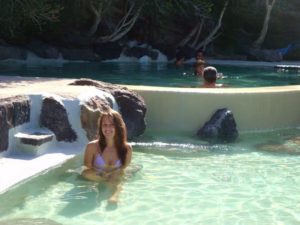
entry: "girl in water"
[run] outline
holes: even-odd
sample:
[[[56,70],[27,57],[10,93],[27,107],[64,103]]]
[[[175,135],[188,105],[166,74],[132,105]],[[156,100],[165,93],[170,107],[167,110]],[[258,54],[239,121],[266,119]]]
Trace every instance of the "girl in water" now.
[[[110,109],[107,113],[103,113],[99,121],[99,129],[98,133],[99,137],[97,140],[92,141],[87,144],[84,157],[84,164],[85,168],[82,174],[83,177],[89,180],[106,183],[112,192],[111,197],[107,200],[111,203],[118,203],[118,196],[121,190],[120,184],[124,173],[124,169],[130,164],[132,155],[132,148],[127,142],[127,136],[126,127],[121,115],[116,111]]]

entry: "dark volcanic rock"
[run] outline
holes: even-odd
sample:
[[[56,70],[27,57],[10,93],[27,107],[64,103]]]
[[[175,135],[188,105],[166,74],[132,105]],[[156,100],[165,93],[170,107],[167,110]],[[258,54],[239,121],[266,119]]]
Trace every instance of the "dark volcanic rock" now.
[[[72,129],[70,124],[68,118],[67,112],[63,105],[61,105],[58,101],[51,97],[47,97],[43,99],[42,108],[40,118],[41,127],[42,125],[50,130],[55,134],[57,141],[61,141],[72,142],[77,140],[77,135],[73,129]]]
[[[121,45],[119,43],[115,42],[107,42],[109,43],[98,44],[94,46],[94,50],[96,54],[97,53],[101,59],[102,60],[106,60],[119,58],[121,53],[123,49]]]
[[[98,59],[97,55],[95,54],[91,48],[60,48],[61,52],[64,59],[71,60],[81,60],[94,61]]]
[[[9,142],[8,139],[9,126],[8,119],[8,115],[6,107],[2,105],[0,105],[0,128],[1,126],[0,133],[0,152],[5,151],[8,147]]]
[[[112,103],[111,103],[105,99],[101,99],[100,97],[96,96],[90,99],[85,103],[81,106],[81,116],[80,116],[82,128],[86,131],[87,138],[90,140],[94,140],[97,137],[98,133],[98,123],[99,119],[103,112],[107,111],[110,108],[112,108]]]
[[[27,45],[27,49],[28,49],[32,52],[38,56],[42,58],[46,58],[55,59],[59,57],[59,53],[58,49],[48,44],[43,42],[36,39],[34,39]]]
[[[14,100],[13,103],[13,118],[12,123],[14,127],[20,125],[24,123],[29,122],[30,118],[30,102],[28,98],[25,98],[21,99],[17,100],[19,101]]]
[[[251,60],[261,61],[276,62],[282,61],[282,54],[277,50],[258,49],[249,49],[248,55],[248,59]]]
[[[8,141],[8,137],[9,129],[27,122],[29,122],[30,118],[30,101],[28,97],[26,96],[17,96],[15,97],[8,98],[2,99],[0,99],[0,152],[5,150],[7,149],[9,144]]]
[[[126,125],[129,139],[140,135],[143,134],[146,128],[145,116],[146,112],[146,106],[144,100],[137,94],[128,90],[116,89],[118,90],[113,91],[112,95],[114,96],[119,107],[122,116]]]
[[[0,45],[0,60],[11,59],[18,59],[22,60],[26,59],[27,55],[27,51],[23,49],[16,47],[15,47],[8,45]]]
[[[78,79],[69,85],[83,85],[94,86],[101,90],[111,94],[115,98],[118,105],[120,109],[120,112],[123,118],[127,128],[127,134],[129,139],[141,135],[145,131],[146,125],[145,118],[146,110],[146,106],[144,101],[142,97],[136,93],[131,91],[124,87],[120,87],[120,86],[98,81],[87,79]]]
[[[130,48],[127,48],[124,52],[124,53],[126,56],[140,58],[144,56],[149,56],[151,59],[156,60],[158,57],[158,52],[147,48],[139,47],[134,47]]]
[[[197,135],[199,137],[202,139],[210,141],[222,141],[231,142],[235,141],[238,136],[238,132],[236,128],[236,124],[235,120],[231,111],[226,108],[224,108],[216,111],[208,122],[205,123],[203,127],[198,130]]]

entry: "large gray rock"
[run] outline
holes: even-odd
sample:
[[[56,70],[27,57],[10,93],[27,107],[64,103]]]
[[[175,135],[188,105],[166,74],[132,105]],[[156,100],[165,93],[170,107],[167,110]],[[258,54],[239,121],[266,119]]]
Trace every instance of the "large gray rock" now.
[[[131,47],[133,48],[128,48],[124,51],[124,55],[131,57],[141,58],[141,57],[145,56],[149,56],[151,59],[156,60],[158,57],[158,52],[147,48],[141,47]]]
[[[97,138],[98,132],[98,123],[99,119],[103,112],[107,111],[110,108],[112,108],[112,103],[111,103],[105,99],[103,99],[97,96],[90,98],[88,101],[81,105],[81,116],[80,116],[82,128],[86,131],[86,135],[89,140],[93,140]]]
[[[27,55],[27,51],[23,49],[16,47],[15,47],[8,45],[0,45],[0,60],[11,59],[18,59],[22,60],[26,59]]]
[[[55,59],[59,57],[59,53],[58,49],[48,44],[43,42],[36,39],[32,39],[30,43],[27,45],[27,49],[28,49],[35,54],[40,57],[43,58]]]
[[[30,118],[30,101],[28,97],[26,96],[16,96],[10,98],[0,99],[0,152],[8,149],[8,137],[9,129],[15,127],[24,123],[29,122]]]
[[[0,130],[0,152],[5,151],[8,147],[9,142],[8,137],[9,128],[8,113],[7,106],[0,105],[0,125],[1,129]],[[1,101],[0,104],[2,104]]]
[[[211,142],[231,142],[235,141],[238,136],[238,132],[236,127],[236,123],[234,118],[232,112],[226,108],[224,108],[216,111],[208,122],[205,123],[204,126],[197,131],[197,136],[201,139],[207,140]]]
[[[98,59],[97,55],[95,54],[91,48],[60,48],[61,52],[64,59],[71,60],[81,60],[94,61]]]
[[[136,137],[144,133],[144,132],[146,128],[145,116],[146,112],[146,106],[144,100],[137,94],[131,91],[123,89],[117,89],[113,91],[112,90],[112,94],[115,98],[127,128],[128,136],[129,139]]]
[[[94,86],[101,90],[111,94],[115,98],[118,105],[120,109],[120,112],[123,118],[127,128],[127,135],[129,139],[136,137],[144,133],[146,126],[145,118],[146,110],[146,106],[144,101],[142,97],[136,93],[127,89],[127,88],[103,82],[87,79],[78,79],[69,85],[79,85],[83,86],[86,85],[90,86]]]
[[[72,142],[77,140],[77,135],[73,129],[72,129],[68,119],[68,115],[66,110],[63,105],[53,98],[51,97],[47,97],[43,99],[41,112],[40,119],[40,124],[45,127],[52,131],[55,134],[57,141],[61,141]]]
[[[277,50],[258,49],[257,49],[250,49],[248,53],[249,54],[248,57],[249,60],[266,61],[269,62],[277,62],[282,61],[283,58],[281,53]]]
[[[119,58],[123,48],[122,47],[119,43],[115,42],[107,42],[109,43],[96,44],[94,47],[94,51],[100,56],[101,60],[106,60]]]

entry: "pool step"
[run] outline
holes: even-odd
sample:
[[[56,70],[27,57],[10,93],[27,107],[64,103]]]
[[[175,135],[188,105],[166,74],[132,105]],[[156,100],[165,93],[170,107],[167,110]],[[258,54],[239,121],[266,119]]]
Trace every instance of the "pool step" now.
[[[42,154],[46,148],[47,148],[54,138],[54,134],[51,131],[43,129],[44,130],[38,129],[34,130],[23,131],[16,134],[13,136],[17,139],[16,144],[17,142],[16,147],[19,151],[26,152],[32,154]]]

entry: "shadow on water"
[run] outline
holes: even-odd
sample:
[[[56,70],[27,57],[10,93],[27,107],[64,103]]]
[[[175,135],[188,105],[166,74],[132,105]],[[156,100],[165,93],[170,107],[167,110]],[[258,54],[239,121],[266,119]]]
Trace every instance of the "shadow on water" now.
[[[33,199],[37,197],[58,183],[63,180],[67,180],[67,179],[74,174],[66,173],[67,169],[72,168],[76,168],[80,163],[82,156],[78,156],[69,160],[65,163],[56,168],[48,170],[37,176],[32,177],[18,184],[10,189],[4,193],[0,195],[0,202],[5,202],[5,204],[0,204],[0,217],[10,213],[13,209],[17,209],[22,210],[26,205],[26,201],[29,199]]]
[[[88,181],[82,178],[80,174],[82,170],[82,155],[79,155],[56,168],[47,171],[35,177],[33,177],[17,185],[4,193],[0,195],[0,202],[5,202],[5,204],[0,204],[0,218],[17,210],[22,211],[26,209],[28,201],[36,199],[40,197],[45,199],[44,193],[53,191],[56,193],[51,195],[49,202],[45,202],[42,204],[58,204],[55,202],[59,202],[59,206],[56,207],[63,207],[59,212],[60,215],[70,218],[93,210],[105,204],[106,210],[108,211],[117,209],[117,204],[108,204],[107,199],[112,195],[109,189],[106,185],[95,182]],[[124,182],[128,182],[133,181],[134,173],[140,170],[142,168],[136,165],[129,168],[134,172],[130,172],[125,177]]]
[[[106,204],[106,200],[110,197],[110,192],[108,188],[103,184],[101,184],[84,180],[80,175],[72,176],[73,180],[71,182],[75,185],[72,189],[66,192],[61,199],[62,202],[67,203],[65,207],[59,212],[60,215],[71,218],[79,215],[93,210],[96,208],[100,207],[102,203]]]

